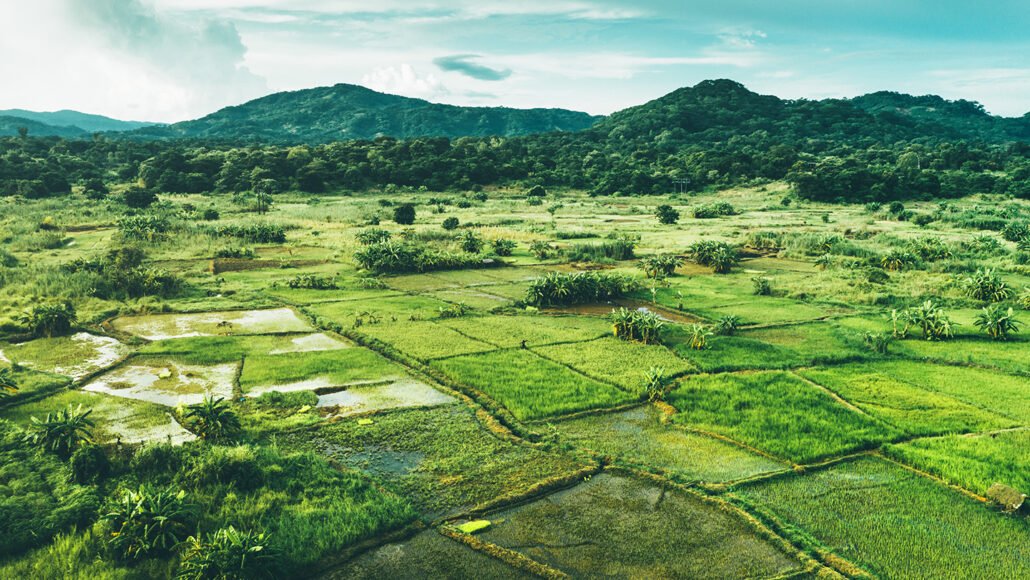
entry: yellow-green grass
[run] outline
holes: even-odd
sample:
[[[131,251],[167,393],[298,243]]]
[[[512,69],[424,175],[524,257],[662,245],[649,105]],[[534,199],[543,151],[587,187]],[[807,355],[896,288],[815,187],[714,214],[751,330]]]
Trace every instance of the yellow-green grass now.
[[[616,458],[645,463],[692,479],[709,482],[721,482],[742,479],[754,475],[786,469],[786,464],[746,450],[723,440],[695,433],[662,423],[663,413],[652,405],[644,405],[616,413],[594,414],[559,421],[553,424],[564,439],[579,447]]]
[[[283,286],[269,288],[263,292],[267,295],[291,304],[306,305],[328,302],[379,299],[385,297],[401,295],[397,291],[385,289],[344,288],[323,290],[303,288],[290,288]]]
[[[607,336],[596,340],[586,342],[557,344],[533,349],[546,358],[566,364],[587,375],[602,380],[613,383],[634,394],[644,393],[645,373],[652,367],[662,367],[667,378],[677,376],[697,369],[662,345],[646,345]]]
[[[682,357],[689,360],[700,369],[706,372],[719,372],[758,369],[783,369],[803,365],[804,361],[798,353],[786,347],[740,336],[713,336],[708,338],[708,348],[699,350],[691,347],[691,333],[683,326],[670,326],[663,331],[663,338],[672,350]]]
[[[506,298],[493,295],[489,293],[491,286],[477,287],[464,289],[444,290],[431,291],[427,295],[441,300],[456,304],[460,303],[474,308],[478,310],[487,311],[508,305],[511,302]]]
[[[765,506],[787,523],[807,532],[826,548],[884,578],[933,578],[962,580],[970,578],[1017,579],[1030,577],[1030,525],[1023,519],[1001,517],[991,508],[903,467],[875,457],[867,457],[801,475],[741,486],[736,492],[751,502]]]
[[[582,460],[557,450],[545,450],[517,444],[496,437],[482,426],[467,406],[459,404],[432,408],[406,409],[373,416],[373,424],[360,424],[354,419],[326,424],[316,431],[306,430],[280,437],[279,444],[284,447],[317,450],[346,466],[374,474],[409,499],[430,519],[463,510],[506,494],[517,494],[544,480],[575,472],[585,466]]]
[[[452,329],[430,321],[416,321],[373,324],[367,324],[360,327],[359,332],[381,341],[410,356],[423,361],[443,357],[469,354],[494,350],[494,346],[468,337]]]
[[[982,495],[995,483],[1002,483],[1025,493],[1030,493],[1030,430],[1018,430],[985,435],[952,435],[943,437],[919,439],[902,444],[884,446],[885,455],[912,466],[938,476],[952,484],[960,486]]]
[[[843,329],[830,322],[816,322],[805,324],[772,327],[743,331],[740,336],[746,337],[789,348],[797,353],[806,364],[835,363],[869,359],[878,357],[872,350],[863,344],[857,333],[847,329]]]
[[[611,325],[605,320],[586,317],[509,316],[482,316],[478,317],[465,317],[447,320],[440,323],[478,340],[500,347],[519,347],[524,340],[529,347],[563,342],[583,341],[598,338],[611,332]]]
[[[916,339],[905,340],[897,343],[896,350],[901,354],[917,358],[994,367],[1006,371],[1030,375],[1030,342],[1021,337],[1017,340],[1007,341],[991,341],[984,336],[983,338],[953,339],[941,341],[927,341]]]
[[[319,344],[310,346],[310,350],[334,350],[347,347],[347,344],[323,334],[316,333],[311,335],[231,336],[218,336],[190,337],[157,341],[147,344],[138,351],[140,354],[167,355],[171,358],[195,364],[211,364],[224,362],[237,361],[246,356],[292,352],[301,352],[308,348],[306,341],[317,340]]]
[[[761,324],[812,320],[830,315],[843,313],[849,311],[840,307],[822,306],[799,302],[788,299],[765,296],[750,296],[740,302],[710,306],[684,306],[714,321],[725,315],[734,315],[739,316],[743,324]]]
[[[544,359],[526,350],[515,349],[436,360],[432,364],[460,382],[476,389],[502,404],[518,419],[528,420],[572,413],[589,409],[611,407],[631,401],[635,398],[613,386],[592,380],[556,363]]]
[[[78,379],[111,365],[130,352],[129,348],[112,338],[82,332],[71,335],[48,338],[40,338],[17,344],[0,344],[3,356],[7,359],[33,369],[67,376]]]
[[[862,364],[848,364],[834,367],[800,370],[799,374],[829,389],[871,415],[912,435],[919,436],[994,430],[1011,427],[1017,424],[1013,419],[992,413],[958,400],[953,397],[909,383],[880,367]],[[932,365],[923,365],[922,373],[932,373],[936,368]]]
[[[911,361],[886,361],[868,364],[868,368],[888,375],[896,379],[934,391],[950,395],[960,400],[1014,419],[1024,425],[1030,425],[1030,405],[1027,400],[1030,395],[1030,378],[980,368],[945,365],[932,365]]]
[[[900,438],[902,432],[872,418],[848,408],[820,389],[789,373],[781,371],[755,373],[688,376],[670,393],[668,400],[679,412],[673,419],[683,426],[721,434],[774,455],[801,464],[875,447],[882,443]]]
[[[398,296],[316,304],[306,308],[306,312],[318,317],[323,318],[347,328],[353,326],[358,313],[373,313],[380,318],[383,322],[406,321],[412,318],[430,318],[435,317],[440,309],[450,306],[446,302],[422,296]]]
[[[362,348],[351,348],[345,350],[250,356],[245,359],[239,382],[244,393],[263,387],[304,385],[313,388],[383,380],[405,376],[403,369],[371,350]]]

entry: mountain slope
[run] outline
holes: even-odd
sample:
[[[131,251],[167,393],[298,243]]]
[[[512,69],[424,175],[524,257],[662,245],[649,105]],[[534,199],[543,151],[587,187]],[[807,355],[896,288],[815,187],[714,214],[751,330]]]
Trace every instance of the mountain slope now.
[[[34,120],[21,117],[5,115],[0,115],[0,136],[13,136],[18,135],[18,128],[25,127],[29,129],[29,135],[36,136],[54,136],[66,138],[84,137],[88,132],[79,127],[73,126],[54,126]]]
[[[355,85],[339,84],[335,86],[277,93],[236,106],[225,108],[197,120],[181,122],[165,127],[144,128],[124,135],[133,138],[155,138],[204,137],[279,143],[322,143],[354,139],[371,139],[383,135],[400,138],[427,136],[450,137],[502,135],[511,136],[560,130],[577,131],[591,126],[597,118],[584,113],[558,109],[518,109],[499,107],[463,107],[431,103],[424,100],[380,93]]]
[[[157,124],[154,123],[119,120],[99,115],[89,114],[71,110],[63,110],[51,112],[38,112],[19,109],[10,109],[8,110],[0,110],[0,116],[18,117],[57,127],[72,127],[81,128],[86,133],[109,131],[127,131]]]

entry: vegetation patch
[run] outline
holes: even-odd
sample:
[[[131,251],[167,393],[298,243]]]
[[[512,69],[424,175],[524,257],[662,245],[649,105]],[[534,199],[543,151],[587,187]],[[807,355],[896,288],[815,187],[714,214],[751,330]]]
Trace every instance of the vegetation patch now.
[[[161,357],[138,357],[91,380],[82,389],[86,391],[150,402],[172,407],[182,404],[188,405],[201,402],[205,397],[215,396],[231,399],[233,395],[233,380],[238,368],[238,363],[231,363],[210,365],[188,364]]]
[[[901,466],[870,456],[799,476],[778,479],[742,486],[736,493],[769,507],[799,533],[804,529],[831,551],[865,568],[878,577],[920,578],[932,569],[934,577],[955,580],[977,577],[1022,578],[1030,574],[1030,558],[1025,557],[1030,533],[1025,521],[1001,517],[989,506],[975,501]]]
[[[373,351],[362,347],[335,351],[321,351],[285,354],[249,356],[245,359],[239,381],[240,387],[244,393],[253,396],[269,390],[289,391],[294,390],[311,390],[316,388],[400,378],[405,375],[403,369]]]
[[[903,444],[885,446],[884,452],[887,456],[940,477],[949,482],[982,495],[995,483],[1001,483],[1024,493],[1030,493],[1030,454],[1026,453],[1030,445],[1030,430],[1016,430],[987,435],[973,436],[952,435],[944,437],[920,439]]]
[[[623,341],[609,336],[600,339],[581,343],[560,344],[533,349],[546,358],[563,363],[589,376],[616,384],[632,394],[643,394],[645,385],[645,371],[652,367],[663,368],[665,377],[672,377],[696,370],[692,365],[661,345],[647,345]]]
[[[669,347],[680,356],[689,360],[701,370],[709,373],[753,369],[780,369],[800,366],[803,362],[798,353],[786,347],[739,336],[716,336],[708,339],[709,348],[703,349],[692,348],[691,344],[693,336],[689,329],[682,326],[671,326],[666,329],[664,337]]]
[[[331,407],[333,415],[345,416],[372,411],[410,407],[441,405],[454,402],[454,398],[420,382],[408,379],[394,382],[385,385],[365,386],[358,385],[344,390],[318,396],[317,407]]]
[[[872,447],[899,437],[899,431],[842,405],[825,392],[786,372],[775,371],[762,373],[688,376],[669,395],[668,402],[680,411],[673,420],[683,426],[721,434],[774,455],[801,464]]]
[[[483,540],[526,555],[536,561],[576,577],[620,576],[637,578],[672,576],[720,578],[765,577],[780,575],[801,567],[799,563],[762,539],[733,514],[707,503],[688,493],[658,487],[633,478],[605,473],[594,476],[576,487],[556,492],[539,501],[488,515],[496,524],[476,535]],[[704,530],[704,534],[684,534],[681,527],[686,520]],[[645,528],[651,533],[641,535],[640,530]]]
[[[421,322],[405,322],[364,325],[361,329],[362,333],[381,341],[413,357],[424,361],[442,357],[461,355],[489,351],[495,349],[492,345],[470,338],[450,328],[428,321]]]
[[[853,364],[819,369],[803,369],[799,374],[829,389],[873,416],[912,435],[919,436],[991,430],[1014,426],[1014,421],[967,404],[947,395],[927,390],[899,379],[883,369],[860,364]],[[923,373],[932,373],[936,367],[924,364]]]
[[[129,353],[129,349],[116,339],[82,332],[67,336],[37,339],[23,343],[3,347],[2,355],[9,360],[34,369],[67,376],[73,379],[79,379],[111,365]]]
[[[477,389],[503,405],[517,418],[523,420],[536,419],[596,408],[610,407],[631,401],[634,397],[610,385],[600,383],[578,374],[568,368],[540,357],[526,350],[514,349],[475,355],[455,357],[434,361],[432,365],[442,370],[460,382]]]
[[[564,439],[575,445],[608,456],[643,463],[693,479],[709,482],[722,482],[741,479],[755,475],[786,469],[786,464],[749,451],[725,441],[664,424],[664,413],[652,405],[643,405],[632,409],[613,413],[593,414],[559,421],[553,425]]]
[[[444,321],[441,324],[481,341],[503,348],[519,347],[524,342],[529,346],[537,346],[562,342],[571,342],[588,340],[600,337],[610,331],[610,325],[604,321],[585,317],[502,316],[482,316],[480,317],[466,317]]]
[[[139,336],[148,340],[159,340],[195,336],[208,336],[238,334],[269,334],[303,332],[311,332],[312,328],[297,317],[293,311],[287,308],[278,309],[243,311],[209,312],[189,314],[157,314],[119,317],[111,321],[112,326],[120,331]]]

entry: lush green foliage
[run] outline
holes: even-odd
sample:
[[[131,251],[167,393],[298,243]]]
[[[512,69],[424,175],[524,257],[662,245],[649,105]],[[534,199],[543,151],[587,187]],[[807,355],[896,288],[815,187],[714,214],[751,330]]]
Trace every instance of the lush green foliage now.
[[[146,484],[141,484],[138,489],[125,491],[119,500],[112,505],[102,519],[107,522],[111,530],[109,545],[121,558],[138,559],[169,554],[188,536],[196,518],[194,507],[189,504],[184,490],[158,489]]]
[[[77,319],[76,311],[70,302],[63,302],[59,303],[46,303],[33,306],[27,309],[19,316],[19,320],[27,329],[32,334],[49,338],[55,334],[68,332]]]
[[[81,405],[73,409],[70,404],[66,409],[58,410],[47,414],[44,419],[40,419],[35,416],[31,417],[31,430],[25,435],[27,440],[47,451],[54,453],[67,460],[76,449],[90,441],[92,437],[92,429],[95,425],[89,417],[93,410],[83,410]]]
[[[215,440],[228,438],[235,434],[240,428],[239,418],[224,398],[211,396],[206,396],[202,402],[189,406],[185,415],[186,422],[201,438]]]
[[[623,274],[600,271],[569,273],[551,272],[532,281],[527,291],[526,302],[538,306],[557,306],[596,302],[619,298],[637,289],[639,284],[636,280]]]
[[[205,538],[201,536],[192,536],[187,539],[177,576],[180,580],[244,580],[273,577],[279,564],[275,550],[270,548],[264,534],[260,533],[239,531],[231,525],[217,531]]]

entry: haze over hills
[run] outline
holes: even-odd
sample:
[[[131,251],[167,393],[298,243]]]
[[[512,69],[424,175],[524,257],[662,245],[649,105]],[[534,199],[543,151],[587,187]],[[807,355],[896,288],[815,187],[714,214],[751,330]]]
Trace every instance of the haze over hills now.
[[[67,138],[79,138],[89,133],[80,127],[74,126],[56,126],[23,117],[0,114],[0,136],[11,136],[18,135],[19,128],[24,127],[28,129],[30,135],[37,136],[53,136]]]
[[[237,106],[228,107],[196,120],[176,123],[166,127],[137,130],[126,136],[134,138],[148,138],[209,137],[261,142],[318,144],[351,139],[371,139],[383,135],[401,138],[429,136],[454,138],[466,136],[512,136],[553,131],[577,131],[593,125],[598,118],[585,113],[559,109],[518,109],[503,107],[465,107],[432,103],[425,100],[381,93],[356,85],[338,84],[333,86],[272,94]]]
[[[49,112],[39,112],[22,109],[0,110],[0,116],[21,118],[54,127],[77,129],[85,133],[113,131],[128,131],[148,126],[159,125],[158,123],[119,120],[104,116],[84,113],[72,110],[64,110]]]

